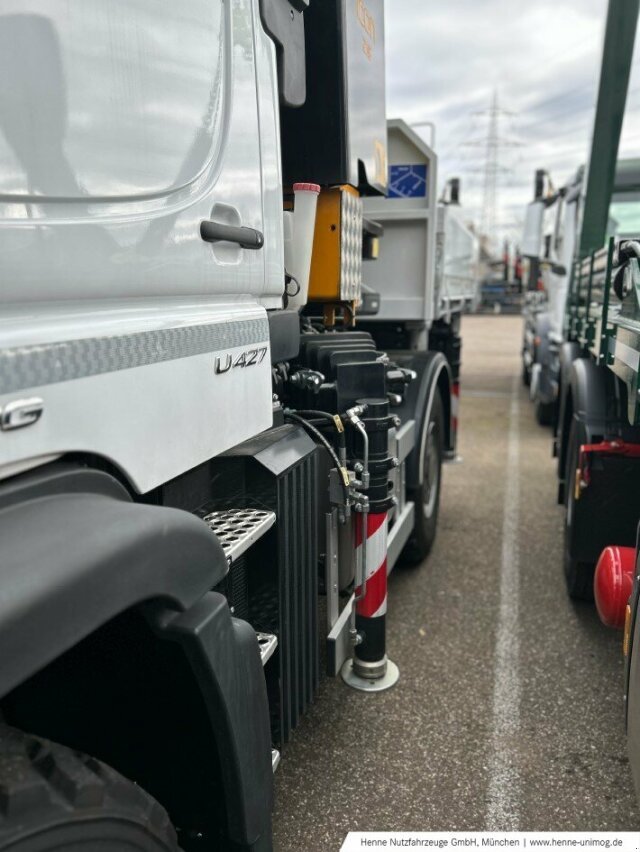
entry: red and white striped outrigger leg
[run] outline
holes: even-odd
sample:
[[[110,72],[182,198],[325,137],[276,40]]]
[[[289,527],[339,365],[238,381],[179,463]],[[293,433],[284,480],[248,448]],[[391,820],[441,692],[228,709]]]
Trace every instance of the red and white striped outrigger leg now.
[[[356,527],[355,540],[357,564],[361,565],[364,556],[366,568],[366,583],[356,589],[356,629],[360,641],[356,644],[347,682],[358,688],[376,691],[388,688],[398,680],[398,668],[386,657],[387,568],[387,511],[380,513],[371,512],[362,516]]]
[[[358,616],[368,619],[381,617],[386,614],[387,608],[387,512],[382,513],[369,513],[361,517],[360,523],[356,524],[356,564],[362,564],[363,530],[366,524],[366,586],[364,596],[360,585],[356,590],[356,611]]]
[[[355,621],[353,657],[345,663],[342,672],[343,679],[352,687],[366,691],[381,691],[394,685],[399,675],[398,669],[386,656],[385,626],[387,606],[387,510],[392,503],[389,493],[388,471],[393,465],[388,453],[389,405],[387,399],[367,399],[359,402],[366,411],[364,422],[368,437],[368,469],[371,475],[366,488],[367,502],[356,507],[369,509],[356,515],[353,542],[356,554],[357,577],[361,584],[355,591]]]

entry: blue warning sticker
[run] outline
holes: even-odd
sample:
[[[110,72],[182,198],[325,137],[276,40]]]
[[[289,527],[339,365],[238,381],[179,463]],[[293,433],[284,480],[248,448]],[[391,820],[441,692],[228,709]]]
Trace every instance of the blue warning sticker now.
[[[427,164],[416,164],[414,165],[391,165],[389,171],[389,177],[388,198],[425,198],[427,194]]]

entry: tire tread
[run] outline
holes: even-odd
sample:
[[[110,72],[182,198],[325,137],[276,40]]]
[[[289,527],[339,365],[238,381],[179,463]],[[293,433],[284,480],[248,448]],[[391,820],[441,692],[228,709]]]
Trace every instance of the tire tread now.
[[[80,819],[107,817],[133,822],[142,827],[168,850],[178,850],[175,831],[164,808],[139,786],[97,759],[33,735],[21,732],[5,724],[0,724],[0,850],[7,842],[12,843],[25,834],[25,826],[49,826]]]

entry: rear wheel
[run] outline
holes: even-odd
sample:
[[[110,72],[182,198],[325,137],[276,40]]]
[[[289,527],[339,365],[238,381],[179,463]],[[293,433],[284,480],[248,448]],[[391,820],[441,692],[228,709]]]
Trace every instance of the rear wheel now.
[[[413,532],[403,551],[403,559],[411,564],[417,564],[423,561],[431,550],[436,536],[440,497],[444,434],[444,421],[442,400],[439,391],[436,391],[429,418],[424,427],[421,445],[424,449],[422,462],[423,480],[422,485],[417,489],[408,489],[407,496],[415,505],[415,519]]]
[[[95,759],[4,725],[0,725],[0,849],[9,852],[108,852],[179,852],[176,834],[165,811],[150,795],[106,765]]]
[[[565,515],[564,538],[564,571],[567,590],[570,597],[577,600],[593,601],[593,582],[595,567],[593,563],[582,561],[575,557],[577,546],[577,520],[581,507],[581,501],[575,499],[577,470],[579,459],[580,438],[577,423],[572,421],[568,444],[565,478]]]

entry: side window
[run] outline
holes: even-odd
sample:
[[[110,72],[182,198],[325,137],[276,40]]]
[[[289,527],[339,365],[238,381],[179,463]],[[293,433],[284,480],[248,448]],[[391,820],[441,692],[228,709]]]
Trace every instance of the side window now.
[[[215,0],[192,0],[184,5],[167,0],[108,0],[84,0],[80,3],[39,3],[34,0],[5,0],[0,21],[0,191],[5,195],[27,196],[38,200],[145,198],[170,193],[194,181],[210,161],[220,130],[224,91],[224,4]]]

